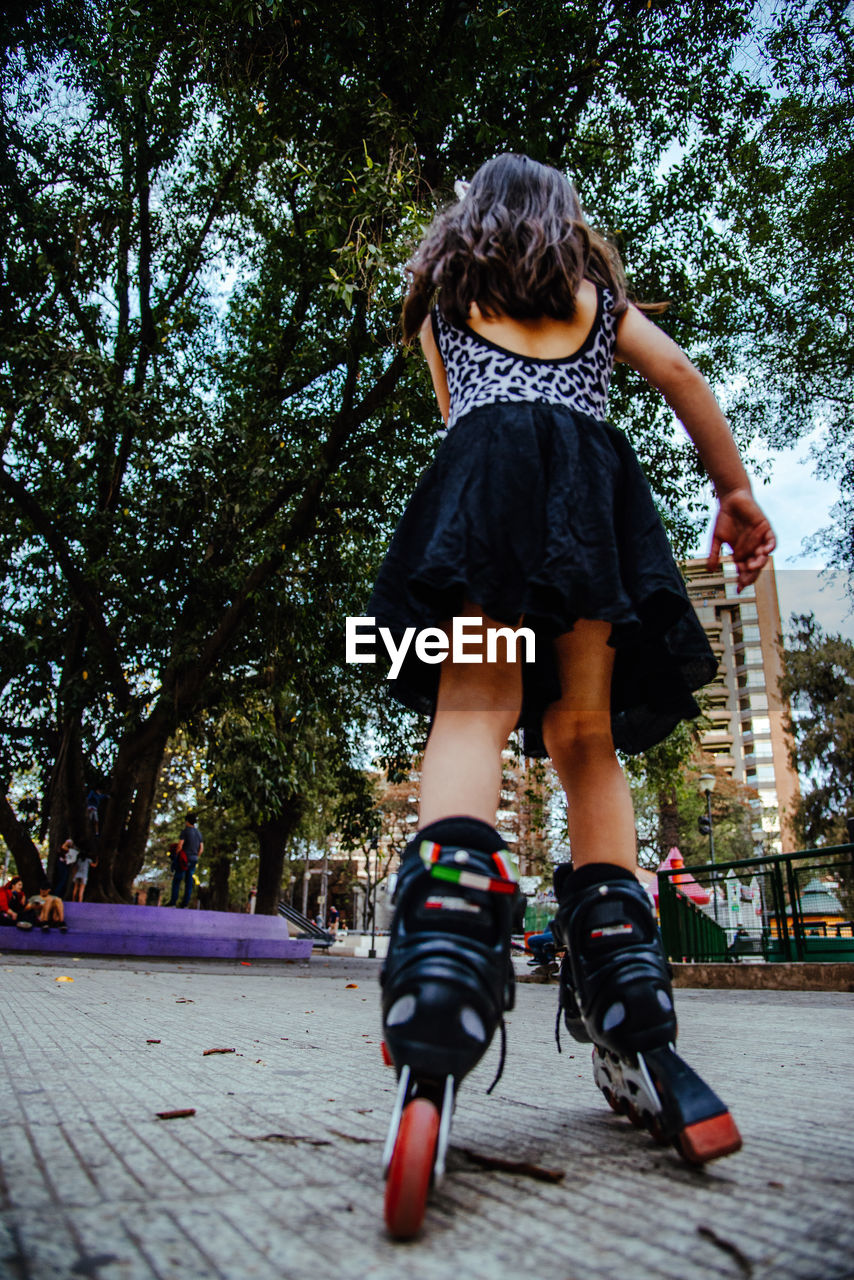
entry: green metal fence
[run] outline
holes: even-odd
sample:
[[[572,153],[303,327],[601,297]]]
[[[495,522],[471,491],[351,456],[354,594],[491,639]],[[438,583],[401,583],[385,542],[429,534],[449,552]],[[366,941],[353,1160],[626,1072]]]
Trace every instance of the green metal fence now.
[[[542,932],[546,926],[554,917],[557,907],[557,903],[529,903],[525,909],[524,924],[525,932]]]
[[[659,874],[659,907],[661,931],[666,952],[671,960],[684,961],[723,961],[727,959],[728,943],[726,931],[678,889],[665,871]]]
[[[672,960],[701,962],[743,959],[774,961],[854,961],[854,843],[830,847],[728,862],[667,869],[658,873],[660,924],[665,947]],[[698,906],[687,894],[686,872],[699,887],[708,897],[708,902]]]

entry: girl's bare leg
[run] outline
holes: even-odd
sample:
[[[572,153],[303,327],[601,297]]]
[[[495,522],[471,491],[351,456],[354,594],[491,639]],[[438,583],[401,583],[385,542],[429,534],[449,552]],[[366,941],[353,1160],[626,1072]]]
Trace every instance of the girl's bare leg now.
[[[610,725],[610,692],[615,651],[607,644],[612,624],[603,621],[579,620],[572,631],[555,640],[563,696],[548,707],[543,719],[544,742],[566,793],[568,806],[568,825],[574,866],[604,861],[636,872],[636,842],[634,816],[629,787],[615,754]]]
[[[522,697],[521,664],[508,662],[503,644],[497,645],[499,661],[455,664],[450,653],[441,668],[437,706],[422,764],[419,825],[423,827],[446,816],[467,815],[495,825],[501,781],[501,753],[519,717]],[[488,618],[477,605],[466,604],[462,615],[482,618],[484,628],[502,625]],[[467,644],[467,652],[478,652],[472,644]]]

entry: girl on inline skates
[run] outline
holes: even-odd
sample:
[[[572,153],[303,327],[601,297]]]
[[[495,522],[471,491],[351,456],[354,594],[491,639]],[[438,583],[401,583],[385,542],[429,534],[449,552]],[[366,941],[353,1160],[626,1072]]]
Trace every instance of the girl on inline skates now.
[[[561,970],[560,1004],[569,1033],[594,1044],[594,1075],[609,1101],[698,1164],[738,1149],[741,1139],[725,1105],[674,1052],[676,1025],[668,967],[647,896],[636,878],[635,828],[630,792],[614,751],[642,752],[699,711],[691,693],[714,678],[717,665],[694,612],[639,464],[625,436],[604,421],[613,361],[624,361],[660,390],[693,439],[719,501],[708,567],[729,543],[741,589],[754,581],[775,547],[774,534],[757,503],[724,416],[704,379],[679,348],[629,300],[618,252],[587,225],[574,190],[564,175],[525,156],[506,154],[482,165],[459,203],[436,218],[409,265],[410,285],[403,312],[404,339],[420,336],[447,434],[403,515],[373,591],[369,611],[399,642],[413,626],[434,642],[410,648],[392,687],[402,702],[433,717],[422,766],[419,829],[403,856],[382,993],[384,1045],[399,1074],[399,1090],[387,1146],[386,1220],[392,1235],[405,1238],[418,1231],[431,1178],[442,1173],[456,1088],[485,1052],[513,999],[510,938],[516,888],[512,857],[495,829],[503,749],[512,730],[522,728],[526,753],[549,756],[566,791],[572,866],[557,867],[555,937],[568,951]],[[477,650],[478,628],[527,628],[536,643],[517,653],[500,632]],[[465,649],[452,650],[453,619],[465,634]]]

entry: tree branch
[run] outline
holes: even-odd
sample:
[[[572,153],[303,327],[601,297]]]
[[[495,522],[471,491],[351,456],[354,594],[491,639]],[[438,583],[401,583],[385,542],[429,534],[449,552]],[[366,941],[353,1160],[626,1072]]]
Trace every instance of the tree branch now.
[[[72,593],[82,607],[97,639],[107,673],[120,708],[124,708],[129,704],[130,690],[121,665],[114,640],[103,614],[98,593],[75,564],[65,541],[48,515],[25,487],[0,464],[0,487],[13,501],[38,534],[43,538],[56,559]]]
[[[222,208],[226,195],[240,168],[241,160],[235,159],[225,172],[217,190],[204,222],[187,254],[184,266],[177,279],[161,301],[161,307],[168,312],[183,294],[191,277],[199,264],[205,241],[216,217]]]
[[[44,874],[40,855],[36,846],[15,813],[5,793],[0,799],[0,834],[8,846],[12,854],[18,874],[22,877],[27,895],[35,892]]]
[[[369,418],[392,391],[405,367],[406,355],[402,350],[398,350],[387,368],[374,384],[366,396],[347,413],[339,412],[321,450],[319,462],[309,480],[302,485],[303,495],[279,540],[289,550],[273,552],[255,566],[246,577],[237,595],[208,641],[181,687],[174,690],[175,705],[179,710],[191,705],[196,693],[234,637],[254,596],[279,569],[289,553],[308,536],[319,514],[320,502],[327,480],[339,459],[350,432]]]

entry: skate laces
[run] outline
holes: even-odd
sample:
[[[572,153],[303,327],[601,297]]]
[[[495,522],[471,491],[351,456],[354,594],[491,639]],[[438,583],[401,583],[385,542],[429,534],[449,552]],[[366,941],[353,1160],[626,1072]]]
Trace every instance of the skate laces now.
[[[499,1021],[500,1041],[499,1060],[497,1072],[492,1082],[486,1091],[487,1095],[491,1094],[494,1089],[499,1082],[502,1075],[505,1064],[507,1043],[505,1018],[502,1013]]]

